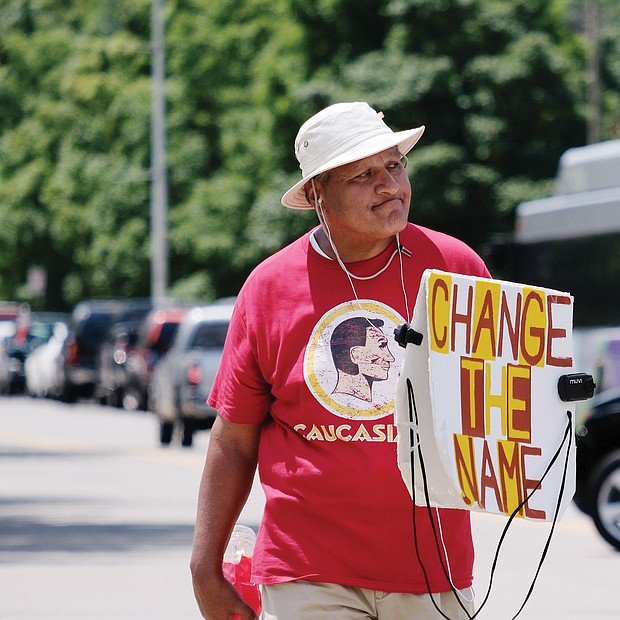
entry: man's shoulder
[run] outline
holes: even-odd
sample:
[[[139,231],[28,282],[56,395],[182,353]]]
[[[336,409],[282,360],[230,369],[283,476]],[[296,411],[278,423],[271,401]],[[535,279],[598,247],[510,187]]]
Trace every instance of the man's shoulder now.
[[[274,290],[284,286],[291,286],[291,279],[296,280],[299,275],[299,270],[307,269],[308,236],[307,233],[266,258],[256,265],[247,278],[242,288],[242,294],[249,294],[254,298],[266,295],[273,294]]]
[[[439,231],[414,224],[409,224],[406,237],[405,246],[409,243],[414,254],[423,254],[418,258],[425,259],[429,264],[429,268],[436,268],[455,272],[488,277],[488,272],[483,260],[472,248],[463,241],[455,237]]]
[[[285,270],[300,261],[305,261],[307,255],[308,241],[309,233],[306,233],[264,259],[252,270],[252,276],[259,275],[273,271]]]
[[[447,248],[457,248],[466,251],[474,252],[465,242],[455,237],[443,232],[416,224],[408,223],[408,235],[410,235],[414,243],[427,243],[435,246],[440,249]]]

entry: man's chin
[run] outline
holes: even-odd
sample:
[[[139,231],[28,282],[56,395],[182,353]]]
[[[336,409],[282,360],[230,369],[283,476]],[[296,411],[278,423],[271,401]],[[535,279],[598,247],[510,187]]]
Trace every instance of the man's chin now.
[[[406,227],[408,223],[408,211],[403,211],[401,207],[401,209],[396,210],[390,214],[390,225],[394,234],[402,232]]]

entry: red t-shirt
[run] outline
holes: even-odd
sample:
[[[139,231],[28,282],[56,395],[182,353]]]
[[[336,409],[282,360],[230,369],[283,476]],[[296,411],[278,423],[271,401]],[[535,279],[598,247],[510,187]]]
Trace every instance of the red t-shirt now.
[[[393,331],[413,309],[423,271],[428,268],[484,277],[489,275],[483,261],[467,246],[454,238],[410,224],[400,235],[400,242],[412,255],[402,255],[402,268],[408,300],[403,293],[398,255],[384,272],[370,280],[354,280],[355,293],[341,266],[313,250],[307,234],[257,266],[238,295],[221,365],[208,402],[227,420],[237,423],[264,423],[259,446],[259,475],[267,499],[254,555],[254,574],[258,583],[273,584],[299,578],[386,591],[424,593],[428,590],[418,553],[433,592],[451,589],[440,563],[438,546],[432,533],[426,508],[416,508],[417,554],[413,535],[413,505],[398,468],[396,450],[396,429],[393,418],[395,385],[404,350],[395,343]],[[447,552],[453,585],[460,589],[472,584],[473,553],[468,511],[440,509],[441,553]],[[373,275],[386,265],[396,245],[370,260],[346,265],[357,276]]]

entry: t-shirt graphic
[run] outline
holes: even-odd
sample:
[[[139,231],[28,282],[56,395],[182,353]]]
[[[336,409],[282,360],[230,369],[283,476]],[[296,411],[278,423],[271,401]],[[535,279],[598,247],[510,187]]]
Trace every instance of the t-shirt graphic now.
[[[394,341],[394,329],[403,323],[404,319],[388,306],[373,300],[356,300],[344,303],[328,311],[315,326],[306,349],[304,361],[304,376],[309,389],[322,406],[337,416],[352,419],[377,419],[393,413],[396,381],[405,351]]]

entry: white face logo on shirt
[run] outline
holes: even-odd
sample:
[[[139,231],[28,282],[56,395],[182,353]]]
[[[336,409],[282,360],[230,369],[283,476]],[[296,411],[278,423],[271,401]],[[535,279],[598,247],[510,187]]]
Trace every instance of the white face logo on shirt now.
[[[307,347],[304,362],[304,377],[310,390],[321,405],[339,417],[354,419],[377,419],[393,413],[395,386],[405,350],[398,346],[393,337],[394,329],[403,323],[404,319],[388,306],[372,300],[348,301],[332,309],[323,316],[314,329]]]

